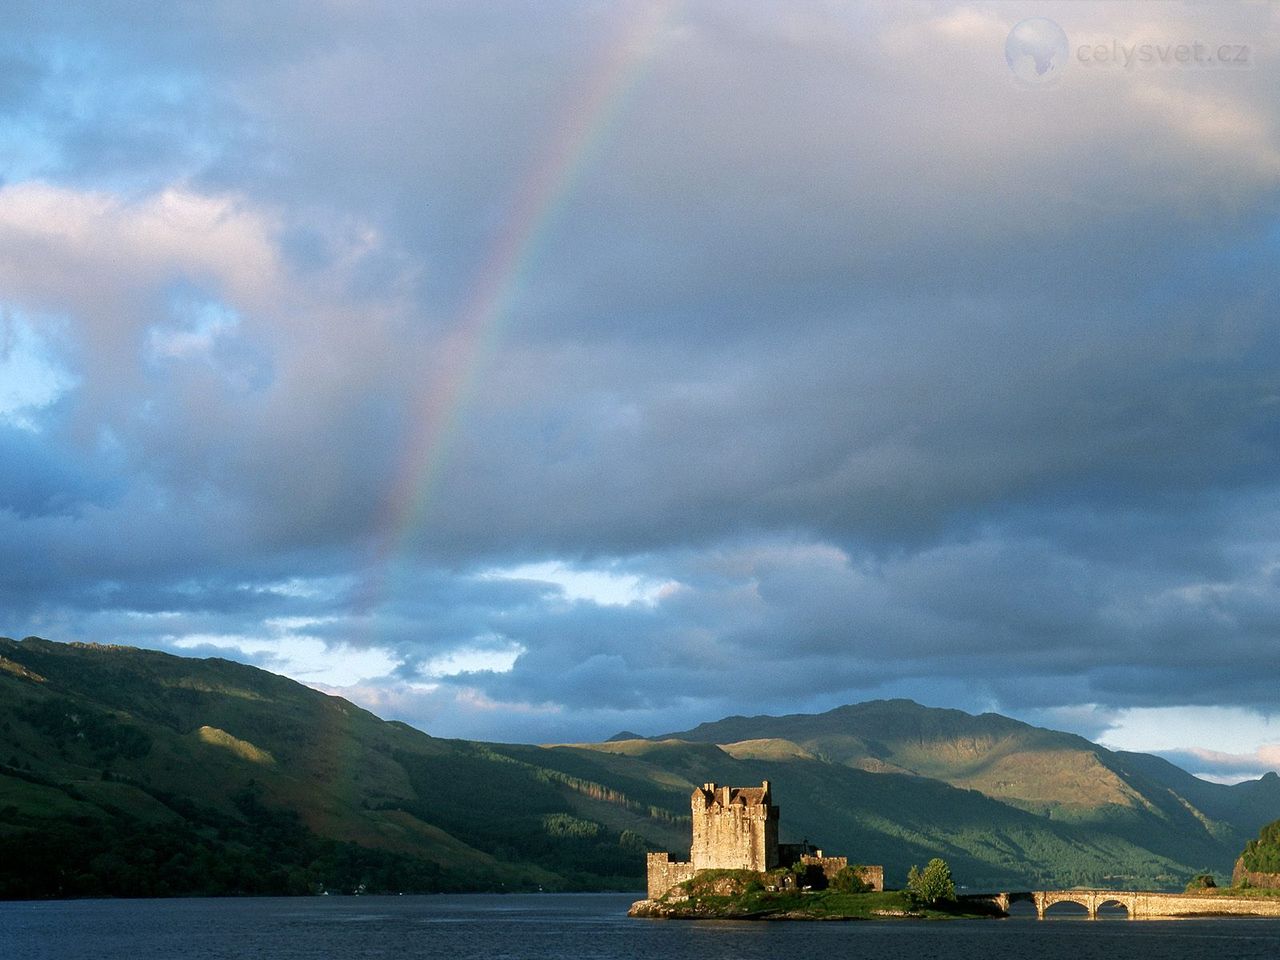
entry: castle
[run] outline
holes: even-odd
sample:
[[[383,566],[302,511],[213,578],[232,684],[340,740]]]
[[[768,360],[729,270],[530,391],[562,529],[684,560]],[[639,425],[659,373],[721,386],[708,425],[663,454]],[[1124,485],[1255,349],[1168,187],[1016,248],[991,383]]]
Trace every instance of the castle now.
[[[828,857],[804,844],[779,844],[778,839],[779,808],[772,804],[770,782],[766,780],[758,787],[734,787],[705,783],[691,793],[692,836],[690,861],[672,861],[668,852],[647,854],[647,897],[652,900],[660,898],[676,885],[691,878],[700,870],[717,869],[749,870],[763,873],[776,868],[802,866],[807,875],[828,881],[849,864],[846,857]],[[877,890],[883,890],[883,867],[861,867],[862,878]]]

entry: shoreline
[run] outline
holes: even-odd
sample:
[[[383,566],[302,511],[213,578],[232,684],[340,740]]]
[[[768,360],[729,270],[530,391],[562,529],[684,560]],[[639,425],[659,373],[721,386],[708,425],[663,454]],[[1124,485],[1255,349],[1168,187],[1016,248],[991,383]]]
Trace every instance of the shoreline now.
[[[799,891],[721,896],[687,896],[671,899],[644,899],[634,902],[628,911],[628,917],[644,919],[845,922],[870,921],[996,919],[1007,915],[996,909],[951,902],[930,907],[913,906],[902,891],[843,893],[831,891]]]

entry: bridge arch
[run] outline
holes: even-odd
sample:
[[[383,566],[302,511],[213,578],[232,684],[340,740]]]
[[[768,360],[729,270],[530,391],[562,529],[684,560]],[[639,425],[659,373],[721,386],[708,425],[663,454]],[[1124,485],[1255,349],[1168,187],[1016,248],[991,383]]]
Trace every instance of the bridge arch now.
[[[1007,916],[1029,916],[1029,918],[1039,918],[1039,909],[1036,905],[1036,895],[1028,890],[1009,893],[1001,893],[1001,899],[996,902]]]
[[[1206,896],[1201,894],[1091,889],[1059,890],[961,894],[960,901],[997,907],[1007,914],[1012,914],[1011,908],[1029,901],[1034,907],[1035,916],[1043,920],[1047,911],[1056,904],[1069,902],[1083,908],[1091,919],[1097,919],[1099,910],[1110,906],[1123,907],[1129,919],[1169,918],[1212,915],[1262,916],[1280,918],[1280,898],[1273,900],[1222,895]]]
[[[1070,890],[1068,891],[1041,891],[1034,893],[1038,914],[1042,920],[1050,908],[1059,903],[1074,903],[1083,907],[1090,919],[1097,919],[1099,908],[1108,904],[1123,907],[1129,919],[1134,919],[1138,908],[1138,896],[1135,892],[1125,891],[1093,890]]]
[[[1121,911],[1125,919],[1133,919],[1133,905],[1128,899],[1122,896],[1113,896],[1103,899],[1098,899],[1095,915],[1097,919],[1119,919]]]
[[[1191,915],[1197,912],[1216,912],[1219,906],[1231,906],[1227,912],[1259,913],[1257,901],[1247,902],[1245,910],[1233,901],[1229,904],[1222,898],[1214,898],[1207,909],[1201,898],[1180,894],[1078,888],[1070,890],[1011,891],[993,893],[961,894],[960,901],[993,906],[1007,915],[1012,915],[1014,906],[1026,903],[1033,907],[1036,917],[1043,920],[1050,909],[1059,904],[1068,903],[1083,911],[1091,919],[1098,919],[1100,909],[1105,915],[1118,916],[1122,910],[1127,919]],[[1263,911],[1270,915],[1280,916],[1280,904],[1272,911]],[[1064,915],[1074,911],[1065,909],[1056,912]],[[1027,913],[1026,909],[1015,912]]]
[[[1044,902],[1039,911],[1040,919],[1063,918],[1086,916],[1092,919],[1094,915],[1087,898],[1066,896],[1049,898]]]

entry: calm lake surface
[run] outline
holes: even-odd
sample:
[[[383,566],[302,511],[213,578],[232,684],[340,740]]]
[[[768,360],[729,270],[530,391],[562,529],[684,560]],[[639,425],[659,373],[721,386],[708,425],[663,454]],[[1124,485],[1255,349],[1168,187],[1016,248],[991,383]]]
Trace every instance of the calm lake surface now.
[[[106,901],[0,903],[0,960],[292,960],[362,960],[366,958],[443,958],[447,960],[542,960],[546,958],[696,960],[770,960],[812,957],[858,960],[926,960],[947,958],[1055,960],[1275,960],[1280,957],[1280,920],[1241,919],[1166,921],[1035,919],[940,922],[780,923],[631,920],[624,915],[632,895],[549,895]]]

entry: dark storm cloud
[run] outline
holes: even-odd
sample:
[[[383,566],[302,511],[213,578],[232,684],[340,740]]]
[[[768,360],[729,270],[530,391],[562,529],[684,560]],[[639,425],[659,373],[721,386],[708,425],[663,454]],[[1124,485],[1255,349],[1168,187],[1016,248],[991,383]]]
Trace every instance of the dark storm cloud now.
[[[0,508],[22,519],[72,513],[86,503],[110,501],[113,484],[111,477],[93,469],[78,458],[73,450],[61,449],[42,441],[27,430],[5,426],[0,422]]]
[[[0,531],[12,557],[0,594],[0,630],[274,657],[291,644],[316,643],[333,659],[384,650],[399,667],[360,688],[367,702],[446,731],[598,737],[622,726],[667,729],[729,711],[816,708],[887,692],[1018,711],[1227,703],[1271,713],[1274,649],[1280,337],[1276,327],[1277,85],[1268,8],[1062,8],[1070,37],[1127,36],[1157,18],[1175,38],[1255,39],[1250,70],[1089,70],[1075,62],[1054,90],[1019,89],[1000,53],[1014,11],[992,6],[791,9],[773,6],[272,4],[248,18],[236,4],[19,5],[0,57],[0,128],[15,165],[0,191],[0,300],[33,322],[47,362],[67,375],[56,402],[0,398]],[[574,577],[604,571],[646,594],[627,602],[576,595],[571,581],[520,576],[520,566],[556,560]],[[441,432],[418,454],[425,400],[443,382]],[[492,287],[501,313],[469,330],[466,306]]]

